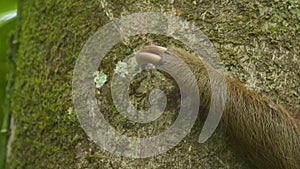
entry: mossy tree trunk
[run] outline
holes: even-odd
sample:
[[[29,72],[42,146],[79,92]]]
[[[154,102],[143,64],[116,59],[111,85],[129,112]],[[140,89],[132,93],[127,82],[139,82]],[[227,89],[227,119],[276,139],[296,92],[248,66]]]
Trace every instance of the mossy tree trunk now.
[[[76,114],[72,109],[72,78],[75,62],[84,43],[100,28],[115,18],[138,12],[163,12],[182,17],[198,26],[210,39],[219,53],[220,59],[233,76],[254,89],[272,96],[287,106],[300,104],[299,73],[299,41],[300,19],[299,3],[295,0],[280,2],[255,2],[248,0],[239,2],[227,1],[173,1],[163,2],[154,0],[128,1],[124,2],[116,1],[95,0],[87,1],[32,0],[21,2],[20,13],[19,41],[20,45],[15,61],[16,65],[16,76],[14,82],[12,103],[11,107],[17,126],[11,154],[8,163],[8,168],[149,168],[253,168],[234,148],[235,143],[227,139],[221,130],[216,132],[204,145],[197,142],[200,129],[197,125],[191,133],[177,146],[164,154],[150,158],[142,159],[133,159],[116,156],[105,151],[89,140],[79,124]],[[149,35],[139,39],[120,43],[117,50],[129,55],[139,48],[141,44],[151,43],[151,37],[158,45],[171,45],[158,38]],[[105,63],[109,65],[118,59],[119,53],[112,51]]]

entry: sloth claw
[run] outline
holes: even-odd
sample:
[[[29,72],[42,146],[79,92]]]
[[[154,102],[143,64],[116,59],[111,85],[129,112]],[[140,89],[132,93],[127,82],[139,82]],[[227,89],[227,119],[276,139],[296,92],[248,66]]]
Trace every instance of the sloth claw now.
[[[138,64],[142,66],[143,66],[150,63],[150,64],[157,65],[161,62],[163,53],[167,51],[167,48],[163,48],[165,47],[150,45],[152,46],[147,46],[141,51],[136,54],[136,59]]]

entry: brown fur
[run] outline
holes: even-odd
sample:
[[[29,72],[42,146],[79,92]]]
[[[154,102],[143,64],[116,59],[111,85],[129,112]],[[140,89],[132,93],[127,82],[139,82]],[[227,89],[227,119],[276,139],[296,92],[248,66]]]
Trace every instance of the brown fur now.
[[[258,168],[277,169],[285,168],[288,169],[300,169],[300,122],[295,118],[285,109],[281,106],[276,104],[270,99],[246,88],[239,82],[231,78],[226,76],[227,88],[226,107],[223,113],[221,121],[222,126],[224,126],[228,134],[235,139],[243,151]],[[195,56],[180,49],[170,49],[162,55],[162,65],[173,67],[178,73],[182,73],[181,65],[177,64],[172,58],[176,56],[182,59],[190,68],[196,77],[198,83],[201,102],[201,108],[206,112],[208,112],[210,105],[211,94],[210,83],[218,83],[217,78],[221,78],[222,74],[209,66],[205,67],[204,63]],[[209,71],[213,74],[212,79],[209,79],[207,71]],[[189,85],[188,80],[185,85]]]

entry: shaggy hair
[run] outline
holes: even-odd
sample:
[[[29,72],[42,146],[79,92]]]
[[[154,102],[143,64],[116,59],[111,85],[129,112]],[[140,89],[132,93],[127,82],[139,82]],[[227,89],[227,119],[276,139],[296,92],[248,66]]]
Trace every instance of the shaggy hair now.
[[[276,103],[266,96],[263,96],[254,91],[248,89],[236,80],[219,72],[197,57],[181,49],[175,48],[168,49],[164,51],[159,48],[153,47],[147,47],[141,52],[147,52],[161,57],[158,63],[157,57],[152,60],[143,55],[142,61],[153,63],[158,66],[163,66],[171,68],[176,73],[184,74],[184,66],[176,61],[175,56],[183,60],[188,65],[195,76],[198,84],[201,101],[200,108],[201,112],[207,113],[210,107],[211,101],[211,86],[214,82],[216,85],[220,85],[220,79],[224,79],[227,85],[227,92],[225,106],[221,121],[221,125],[225,128],[227,134],[236,141],[239,147],[251,161],[259,168],[275,168],[296,169],[300,168],[300,121],[294,117],[284,108]],[[188,86],[192,83],[187,79],[184,83]],[[206,117],[202,117],[203,122]],[[221,86],[219,90],[223,90]]]

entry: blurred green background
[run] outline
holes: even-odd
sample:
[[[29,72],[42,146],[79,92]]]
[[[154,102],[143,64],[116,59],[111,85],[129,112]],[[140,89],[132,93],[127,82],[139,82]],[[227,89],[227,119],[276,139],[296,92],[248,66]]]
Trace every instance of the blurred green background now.
[[[1,129],[0,136],[0,169],[5,168],[6,152],[6,147],[9,134],[9,127],[10,117],[9,112],[7,112],[5,108],[6,100],[6,88],[8,80],[8,74],[10,70],[9,58],[8,55],[9,45],[9,41],[10,33],[16,29],[16,22],[17,4],[17,0],[0,0],[0,125]]]

